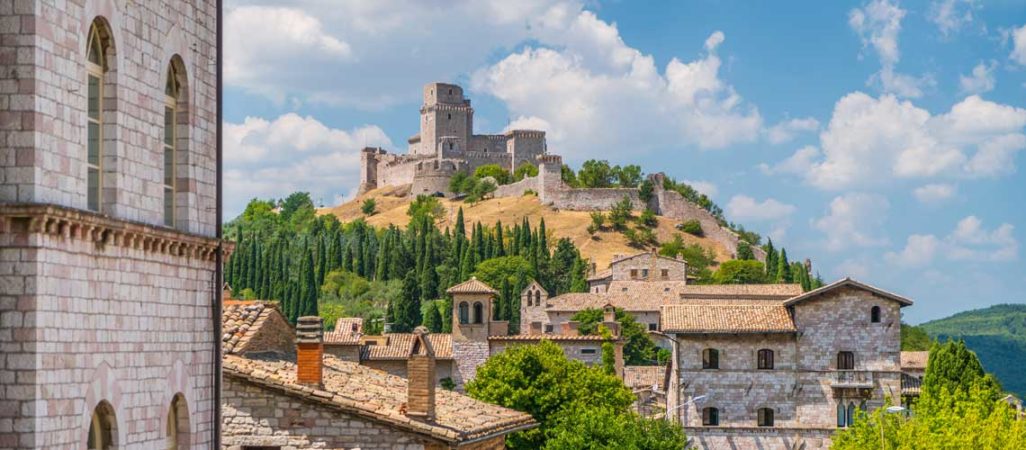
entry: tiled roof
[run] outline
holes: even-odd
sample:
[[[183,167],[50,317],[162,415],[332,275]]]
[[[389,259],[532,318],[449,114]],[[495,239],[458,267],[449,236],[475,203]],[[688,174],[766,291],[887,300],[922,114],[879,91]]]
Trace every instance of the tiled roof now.
[[[645,294],[614,292],[610,291],[605,293],[568,293],[551,298],[547,301],[546,312],[575,312],[587,309],[599,309],[608,304],[629,312],[659,312],[661,306],[668,304],[675,304],[680,302],[671,295],[661,295],[657,292]]]
[[[361,348],[361,360],[407,360],[413,351],[414,335],[410,333],[391,333],[384,335],[385,345],[366,345]],[[452,335],[439,333],[427,335],[435,354],[436,358],[440,360],[453,360],[452,341]]]
[[[614,294],[628,294],[638,296],[656,296],[677,299],[682,289],[686,286],[683,281],[612,281],[608,287],[607,292]]]
[[[229,300],[224,302],[222,313],[222,333],[223,350],[225,354],[239,354],[243,353],[250,340],[260,329],[272,314],[281,314],[276,303],[269,302]]]
[[[859,282],[850,278],[845,278],[830,284],[808,292],[788,300],[785,305],[790,306],[836,289],[844,287],[849,287],[870,292],[881,297],[889,299],[897,302],[902,306],[908,306],[914,304],[911,300],[893,293]]]
[[[337,319],[334,330],[339,332],[353,334],[360,334],[363,330],[363,319],[359,317],[343,317]]]
[[[476,277],[472,277],[471,279],[462,283],[450,287],[446,292],[450,294],[458,293],[467,294],[497,294],[496,290],[484,283],[476,279]]]
[[[611,278],[612,274],[612,269],[605,269],[607,270],[600,271],[588,277],[586,281],[597,281],[609,278]]]
[[[771,299],[786,299],[801,295],[803,291],[800,284],[728,284],[726,285],[688,285],[682,288],[680,294],[681,299],[686,300],[702,298],[715,298],[719,299],[728,298]]]
[[[488,341],[540,341],[544,340],[555,341],[606,341],[607,339],[599,335],[577,335],[555,334],[517,334],[519,335],[497,336],[489,336]]]
[[[901,394],[909,396],[920,396],[921,385],[922,381],[917,377],[902,373],[901,378]]]
[[[361,336],[362,335],[337,331],[324,332],[323,339],[324,344],[333,345],[359,345]]]
[[[778,304],[758,305],[745,304],[741,305],[726,301],[720,304],[685,304],[663,306],[660,317],[660,329],[667,333],[690,334],[710,334],[759,333],[792,333],[797,331],[787,307]]]
[[[645,388],[652,388],[654,385],[658,391],[665,391],[666,373],[667,366],[624,366],[624,384],[630,388],[634,389]]]
[[[296,382],[296,366],[293,362],[249,359],[226,355],[223,366],[225,376],[246,381],[291,396],[413,433],[431,437],[448,443],[457,444],[473,440],[485,439],[538,426],[533,418],[528,414],[479,401],[458,393],[441,389],[436,390],[436,418],[432,422],[413,419],[404,414],[407,391],[407,380],[351,362],[342,361],[330,355],[324,357],[323,387],[303,385]]]
[[[929,353],[928,351],[902,351],[900,355],[900,366],[902,369],[925,370],[927,365]]]
[[[359,345],[362,334],[363,319],[356,317],[346,317],[337,319],[333,332],[324,332],[324,344],[347,345]]]

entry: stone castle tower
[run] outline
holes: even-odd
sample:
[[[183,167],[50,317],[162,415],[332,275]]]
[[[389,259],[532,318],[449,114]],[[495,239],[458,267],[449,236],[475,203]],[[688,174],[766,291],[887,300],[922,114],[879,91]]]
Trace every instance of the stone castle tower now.
[[[435,82],[423,86],[423,102],[420,112],[419,132],[408,139],[407,154],[394,154],[379,148],[364,148],[361,155],[361,192],[388,186],[411,185],[412,194],[447,192],[449,179],[457,172],[470,172],[483,165],[496,164],[510,171],[526,163],[537,165],[539,157],[547,153],[544,131],[534,130],[511,130],[501,134],[473,135],[473,108],[469,99],[465,98],[463,89],[459,85]]]
[[[218,447],[220,286],[218,267],[224,251],[219,237],[218,140],[218,3],[211,0],[79,0],[70,2],[0,0],[0,143],[0,339],[3,356],[0,360],[0,448],[177,448],[208,449]]]

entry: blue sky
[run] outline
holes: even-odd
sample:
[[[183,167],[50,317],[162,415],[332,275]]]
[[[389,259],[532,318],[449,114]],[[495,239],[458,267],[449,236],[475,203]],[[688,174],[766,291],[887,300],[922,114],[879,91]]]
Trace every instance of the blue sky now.
[[[229,217],[238,213],[250,198],[282,197],[295,190],[310,191],[317,202],[331,205],[351,196],[358,183],[359,148],[376,145],[404,152],[406,138],[416,132],[421,86],[430,81],[458,82],[466,88],[474,104],[476,132],[500,132],[509,127],[546,129],[550,148],[575,167],[590,157],[635,164],[691,182],[722,206],[730,219],[771,237],[793,257],[809,258],[826,280],[850,276],[913,298],[918,303],[904,312],[912,324],[989,304],[1025,301],[1026,270],[1020,249],[1026,227],[1026,178],[1021,167],[1026,146],[1026,3],[1010,0],[986,2],[965,0],[829,2],[666,1],[650,2],[556,0],[423,2],[412,1],[229,0],[226,45],[226,204]]]

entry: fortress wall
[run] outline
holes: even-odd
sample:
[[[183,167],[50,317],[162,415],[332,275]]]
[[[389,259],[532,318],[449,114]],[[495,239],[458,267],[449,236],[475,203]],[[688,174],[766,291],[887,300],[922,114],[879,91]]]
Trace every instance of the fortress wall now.
[[[631,199],[632,207],[636,210],[644,210],[645,204],[640,200],[638,189],[634,188],[604,188],[600,189],[565,189],[554,191],[547,191],[545,201],[552,204],[556,209],[561,209],[585,211],[596,210],[609,210],[626,196]]]
[[[507,151],[507,137],[504,135],[472,135],[468,151],[477,152],[502,153]]]
[[[472,173],[478,167],[490,164],[497,164],[504,168],[509,169],[510,165],[510,155],[504,151],[475,152],[469,151],[463,153],[462,158],[466,161],[468,173]]]
[[[494,198],[509,197],[522,197],[527,190],[531,190],[537,193],[540,193],[539,184],[539,177],[527,177],[517,182],[505,185],[498,186],[497,190],[493,194]]]
[[[699,221],[705,236],[722,244],[729,253],[736,256],[739,237],[733,231],[721,226],[716,218],[703,208],[688,201],[677,192],[664,190],[657,186],[653,200],[657,205],[656,209],[661,215],[682,221],[694,219]],[[765,261],[765,252],[753,244],[752,250],[758,260]]]
[[[414,167],[414,173],[411,190],[411,195],[429,195],[439,192],[444,194],[449,192],[449,184],[450,180],[455,173],[460,170],[460,165],[454,161],[440,161],[432,159],[418,162]]]
[[[378,187],[391,186],[397,186],[407,184],[411,184],[413,181],[417,160],[397,160],[386,163],[383,159],[378,165],[377,174],[378,179],[377,184]]]
[[[507,142],[507,152],[512,155],[512,164],[514,168],[526,162],[537,165],[537,157],[544,154],[546,149],[544,132],[532,131],[515,130],[510,132],[510,136]]]

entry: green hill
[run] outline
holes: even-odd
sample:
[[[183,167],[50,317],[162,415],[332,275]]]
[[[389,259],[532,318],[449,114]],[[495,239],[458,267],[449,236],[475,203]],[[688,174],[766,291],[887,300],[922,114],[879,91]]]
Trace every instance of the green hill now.
[[[956,314],[950,317],[925,323],[920,326],[932,336],[942,341],[952,338],[962,338],[971,349],[976,352],[986,370],[995,374],[1006,390],[1015,393],[1021,397],[1026,397],[1026,304],[1004,304],[982,309],[968,311]]]

